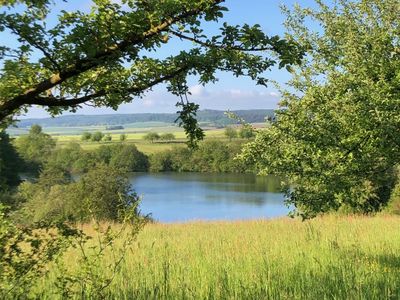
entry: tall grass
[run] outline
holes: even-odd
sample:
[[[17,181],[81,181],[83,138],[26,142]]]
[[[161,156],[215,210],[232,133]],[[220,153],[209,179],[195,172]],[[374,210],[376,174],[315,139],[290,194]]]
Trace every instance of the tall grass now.
[[[145,227],[131,251],[127,255],[121,271],[117,275],[108,290],[107,294],[110,299],[396,299],[400,298],[400,218],[391,216],[367,217],[347,217],[330,216],[303,222],[297,220],[283,219],[269,221],[215,222],[210,223],[200,222],[181,224],[152,224]],[[44,297],[54,299],[52,276],[43,281]],[[70,253],[66,260],[73,269],[75,258],[74,253]]]

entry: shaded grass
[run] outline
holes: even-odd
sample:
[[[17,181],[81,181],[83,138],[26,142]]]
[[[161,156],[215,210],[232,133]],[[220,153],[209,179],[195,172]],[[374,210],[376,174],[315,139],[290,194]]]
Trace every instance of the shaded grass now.
[[[108,291],[108,297],[115,299],[399,299],[400,292],[400,218],[390,216],[368,217],[348,217],[329,216],[306,222],[287,219],[234,222],[198,222],[182,224],[153,224],[146,226],[125,260],[122,270],[116,277]],[[51,280],[46,280],[44,289],[50,293],[52,288]],[[67,259],[72,265],[76,257],[71,253]]]

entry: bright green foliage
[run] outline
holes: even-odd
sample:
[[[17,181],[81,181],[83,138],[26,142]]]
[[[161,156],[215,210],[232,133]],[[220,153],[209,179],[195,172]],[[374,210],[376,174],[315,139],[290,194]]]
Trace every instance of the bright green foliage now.
[[[144,136],[143,139],[149,141],[153,143],[154,142],[160,139],[160,135],[157,133],[154,132],[150,132]]]
[[[288,203],[296,206],[296,212],[304,217],[312,217],[319,213],[342,208],[354,211],[369,212],[378,210],[387,203],[394,182],[393,167],[400,162],[400,38],[400,6],[398,0],[338,1],[333,8],[320,4],[317,10],[296,8],[294,12],[289,12],[287,24],[293,39],[309,49],[303,64],[293,75],[290,91],[283,91],[282,108],[277,115],[277,122],[258,134],[255,141],[247,146],[243,158],[255,163],[262,172],[286,176],[291,187],[287,191]],[[310,19],[322,25],[321,31],[315,32],[306,27]]]
[[[122,264],[122,272],[116,275],[105,296],[95,299],[133,299],[139,300],[158,299],[172,300],[179,299],[205,299],[281,300],[364,299],[397,299],[400,294],[400,274],[398,264],[400,259],[399,216],[354,217],[327,216],[310,221],[284,219],[229,222],[195,222],[176,224],[148,224],[139,235],[137,242],[127,254]],[[39,288],[50,299],[57,279],[53,271]],[[104,256],[97,272],[102,275],[108,271],[107,267],[113,260],[113,253]],[[66,258],[67,262],[75,261],[79,250],[67,254]],[[116,250],[124,242],[124,236],[115,243]]]
[[[37,170],[39,166],[43,165],[55,147],[56,143],[51,137],[51,136],[42,132],[42,128],[37,125],[33,125],[30,130],[28,135],[21,136],[15,140],[16,147],[19,154],[27,163],[27,168],[33,171]]]
[[[0,13],[0,30],[13,34],[18,42],[14,48],[0,43],[0,61],[4,68],[0,72],[0,121],[4,124],[9,123],[11,118],[22,113],[35,104],[46,108],[51,114],[56,115],[66,110],[76,111],[80,104],[89,102],[95,106],[106,106],[115,109],[122,103],[131,102],[134,97],[141,97],[146,90],[162,82],[167,82],[167,89],[175,95],[184,95],[188,90],[185,77],[195,74],[201,84],[216,81],[216,71],[230,71],[236,76],[247,76],[258,84],[265,85],[267,81],[263,73],[278,63],[280,68],[298,62],[303,52],[292,41],[265,35],[259,25],[247,25],[239,26],[219,23],[220,33],[214,36],[207,36],[203,30],[207,23],[214,24],[222,17],[227,8],[221,5],[224,0],[178,0],[164,1],[132,0],[116,1],[109,0],[93,1],[91,12],[73,11],[60,11],[57,21],[49,20],[56,1],[1,1],[3,8]],[[191,116],[197,109],[195,103],[183,103],[180,117],[192,142],[201,136],[201,131]],[[157,52],[174,39],[174,54],[160,59]]]
[[[112,136],[110,134],[106,134],[103,138],[102,140],[106,142],[111,142],[112,140]]]
[[[235,158],[240,152],[242,147],[241,143],[228,143],[217,140],[207,140],[200,143],[197,149],[193,150],[189,150],[182,147],[155,153],[149,157],[150,171],[157,172],[171,171],[186,172],[248,172],[253,170],[240,161],[235,160]]]
[[[227,126],[225,129],[224,133],[227,138],[231,141],[232,139],[237,138],[238,134],[236,128],[235,128],[231,126]]]
[[[69,220],[81,222],[90,221],[91,217],[100,220],[111,220],[118,221],[120,216],[119,213],[135,203],[138,199],[132,190],[125,172],[119,168],[103,165],[97,165],[88,172],[82,175],[77,182],[73,182],[69,174],[60,168],[55,167],[51,167],[44,169],[36,183],[25,182],[20,187],[19,194],[26,202],[19,214],[18,218],[24,223],[39,222],[43,220],[52,221],[64,221]]]

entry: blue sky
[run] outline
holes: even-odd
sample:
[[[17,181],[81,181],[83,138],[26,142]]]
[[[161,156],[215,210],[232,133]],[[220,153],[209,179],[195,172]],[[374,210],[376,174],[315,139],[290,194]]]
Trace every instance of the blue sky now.
[[[219,81],[215,84],[210,84],[204,87],[197,84],[195,78],[190,79],[191,93],[190,100],[200,104],[201,109],[210,109],[229,110],[263,108],[276,108],[279,100],[279,96],[276,90],[272,85],[267,88],[256,86],[254,82],[246,78],[237,78],[228,73],[219,74]],[[225,5],[229,10],[225,15],[222,21],[226,21],[231,24],[259,24],[268,35],[282,35],[284,31],[284,15],[281,14],[280,5],[286,5],[290,7],[297,3],[303,6],[315,6],[314,0],[283,0],[279,1],[267,0],[226,0]],[[107,108],[97,108],[87,107],[80,109],[77,113],[84,114],[124,113],[147,112],[176,112],[175,102],[179,99],[167,93],[164,85],[160,85],[150,92],[142,99],[133,99],[132,103],[121,105],[117,111]],[[57,9],[76,10],[89,10],[92,2],[88,0],[79,1],[71,0],[66,3],[59,1]],[[267,77],[283,84],[290,78],[286,72],[274,68]],[[49,116],[42,108],[31,108],[26,117],[44,117]],[[168,55],[174,48],[174,44],[161,50],[158,55]],[[0,40],[10,39],[5,34],[1,32]],[[209,29],[218,28],[218,24]],[[52,22],[56,21],[54,16]],[[14,43],[11,38],[10,43]]]

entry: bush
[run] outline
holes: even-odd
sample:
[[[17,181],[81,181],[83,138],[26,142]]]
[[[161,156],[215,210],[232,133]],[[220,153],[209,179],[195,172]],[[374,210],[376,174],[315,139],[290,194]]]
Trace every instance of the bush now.
[[[103,138],[103,141],[107,142],[111,142],[112,140],[112,136],[110,134],[106,134]]]
[[[77,182],[73,182],[69,174],[60,169],[44,169],[36,183],[30,183],[26,182],[21,185],[19,191],[19,196],[25,200],[23,208],[18,216],[20,220],[25,220],[26,225],[45,220],[53,222],[62,222],[66,221],[83,222],[90,221],[92,217],[98,220],[105,220],[118,221],[120,218],[120,211],[124,210],[138,201],[138,198],[132,190],[126,173],[120,169],[102,164],[97,166],[81,176]]]
[[[122,142],[126,140],[127,139],[127,135],[125,134],[121,134],[119,138],[120,141]]]
[[[37,125],[33,125],[30,130],[28,135],[20,136],[15,142],[17,150],[19,154],[26,162],[25,169],[30,171],[37,172],[40,167],[45,163],[47,159],[55,148],[56,144],[54,140],[47,134],[43,133],[41,127]]]
[[[252,126],[248,124],[243,124],[239,131],[239,135],[240,137],[245,139],[249,139],[255,136],[255,131]]]
[[[143,138],[145,140],[149,141],[153,143],[155,141],[159,140],[160,138],[159,134],[154,132],[150,132],[146,134]]]
[[[93,133],[91,137],[91,141],[95,142],[99,142],[103,139],[104,135],[102,132],[96,132],[94,133]]]
[[[165,133],[160,135],[160,140],[165,142],[169,142],[175,140],[175,135],[171,133]]]
[[[135,145],[129,144],[124,145],[114,145],[111,150],[111,158],[109,162],[110,166],[121,169],[123,169],[129,172],[140,171],[146,171],[148,168],[148,157],[137,149]]]
[[[237,138],[238,134],[236,128],[234,128],[230,126],[229,126],[227,127],[226,127],[224,132],[225,136],[231,140],[235,138]]]
[[[84,141],[90,141],[92,137],[92,134],[89,132],[84,132],[81,137],[81,140]]]

